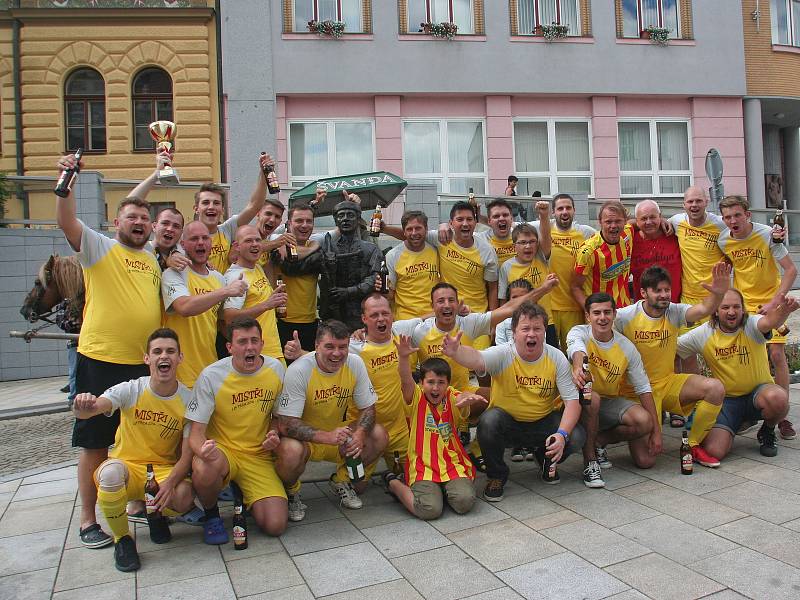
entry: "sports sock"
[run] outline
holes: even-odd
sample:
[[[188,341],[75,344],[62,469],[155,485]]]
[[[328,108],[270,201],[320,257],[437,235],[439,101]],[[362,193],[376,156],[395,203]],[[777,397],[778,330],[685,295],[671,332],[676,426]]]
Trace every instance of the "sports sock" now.
[[[695,446],[700,444],[705,438],[715,423],[718,415],[721,409],[721,405],[715,405],[705,400],[701,400],[696,403],[693,421],[688,438],[690,446]]]
[[[299,493],[301,489],[301,482],[298,480],[293,484],[289,486],[285,486],[285,487],[287,494],[293,496]]]
[[[126,513],[127,497],[127,491],[124,487],[116,491],[98,490],[97,501],[104,515],[113,534],[115,543],[124,536],[130,534],[127,512]]]

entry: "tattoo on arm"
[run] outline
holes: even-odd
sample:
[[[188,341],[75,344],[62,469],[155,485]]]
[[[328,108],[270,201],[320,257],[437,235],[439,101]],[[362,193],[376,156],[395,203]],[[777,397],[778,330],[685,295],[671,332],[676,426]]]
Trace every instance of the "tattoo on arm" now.
[[[376,417],[376,410],[374,405],[362,410],[356,426],[370,433],[375,423]]]
[[[295,417],[281,417],[280,424],[280,430],[288,436],[301,441],[312,441],[318,430],[307,424],[300,419]]]

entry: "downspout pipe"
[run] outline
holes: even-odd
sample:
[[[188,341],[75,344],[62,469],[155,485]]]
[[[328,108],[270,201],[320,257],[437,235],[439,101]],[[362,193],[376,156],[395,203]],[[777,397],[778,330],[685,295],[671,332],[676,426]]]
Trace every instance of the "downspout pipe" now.
[[[21,33],[22,23],[17,17],[12,20],[12,69],[14,94],[15,128],[16,172],[17,176],[25,176],[23,133],[22,108],[21,75]],[[30,219],[30,212],[27,195],[21,184],[17,184],[17,195],[22,200],[23,208],[23,219]],[[15,0],[12,4],[12,8],[19,8],[19,0]]]
[[[218,131],[220,151],[220,182],[227,182],[227,163],[226,130],[224,101],[223,78],[222,72],[223,66],[222,49],[221,4],[220,0],[215,0],[215,20],[216,42],[216,74],[218,94]]]

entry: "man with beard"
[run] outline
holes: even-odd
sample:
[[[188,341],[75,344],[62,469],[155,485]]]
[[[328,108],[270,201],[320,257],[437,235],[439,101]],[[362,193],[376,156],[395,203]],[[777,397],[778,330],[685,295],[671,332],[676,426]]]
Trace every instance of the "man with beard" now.
[[[718,245],[732,265],[734,274],[733,286],[743,294],[746,311],[752,314],[765,314],[775,307],[781,304],[792,287],[797,276],[797,270],[784,243],[773,243],[771,229],[765,225],[752,222],[748,200],[739,196],[728,196],[721,201],[719,207],[723,221],[729,227],[719,235]],[[767,344],[767,352],[775,372],[775,382],[789,392],[789,372],[785,349],[786,337],[775,330]],[[782,439],[793,439],[796,434],[791,422],[784,420],[778,426]]]
[[[634,212],[638,232],[633,237],[633,246],[630,271],[633,278],[633,290],[640,290],[640,277],[645,269],[653,265],[660,265],[669,272],[673,283],[671,302],[680,302],[682,277],[681,256],[678,239],[673,235],[666,235],[662,229],[662,220],[661,211],[657,203],[651,200],[645,200],[636,204]]]
[[[658,265],[648,268],[642,275],[640,292],[643,300],[618,310],[614,324],[615,329],[627,337],[639,351],[651,386],[658,416],[663,410],[688,416],[694,410],[693,424],[689,432],[689,443],[694,461],[708,467],[719,467],[719,459],[705,451],[701,444],[715,422],[726,392],[719,380],[693,374],[675,373],[674,364],[677,351],[678,331],[688,323],[698,321],[716,311],[730,285],[730,267],[723,261],[713,267],[711,284],[702,284],[710,294],[698,305],[676,304],[671,302],[671,281],[669,273]],[[630,398],[634,395],[626,391],[623,395]]]
[[[258,262],[261,255],[261,235],[254,225],[244,225],[237,230],[235,243],[238,256],[236,264],[232,265],[225,274],[226,283],[231,284],[237,280],[243,280],[247,285],[246,293],[242,296],[229,296],[224,305],[224,321],[230,325],[237,317],[249,317],[257,320],[264,336],[264,351],[266,355],[284,362],[281,344],[278,334],[275,307],[286,305],[287,299],[284,285],[273,290],[268,278]]]
[[[219,491],[232,480],[242,490],[244,502],[261,530],[268,535],[279,536],[285,531],[287,523],[287,503],[285,490],[275,471],[274,451],[281,442],[272,414],[274,405],[282,390],[285,368],[277,359],[260,354],[264,344],[261,329],[256,319],[241,317],[231,321],[228,332],[230,357],[219,360],[204,369],[197,381],[192,400],[186,412],[186,418],[192,422],[189,442],[194,455],[192,466],[192,483],[205,510],[204,542],[213,545],[226,544],[228,539],[217,501]]]
[[[422,211],[406,211],[401,218],[401,226],[404,237],[403,243],[390,250],[386,256],[386,265],[389,272],[390,290],[389,297],[394,306],[393,315],[396,320],[418,318],[430,310],[429,298],[431,289],[439,280],[439,258],[436,249],[426,242],[428,219]]]
[[[161,270],[154,255],[145,249],[152,230],[148,203],[137,198],[124,199],[120,204],[115,220],[116,234],[114,239],[108,238],[84,225],[76,216],[75,197],[71,191],[66,198],[56,198],[57,222],[82,265],[86,292],[86,302],[76,365],[76,393],[90,393],[97,396],[116,384],[147,375],[149,371],[143,360],[146,350],[146,333],[157,329],[161,323]],[[114,540],[96,523],[95,508],[97,493],[93,478],[94,471],[108,456],[108,447],[113,444],[120,413],[115,410],[110,418],[100,415],[85,419],[77,418],[73,430],[72,445],[82,448],[78,464],[78,481],[81,500],[80,531],[81,542],[87,547],[98,548],[111,544]],[[77,166],[74,154],[60,158],[59,167],[62,171]],[[121,316],[136,326],[119,328]]]
[[[178,368],[177,377],[181,383],[191,389],[200,373],[208,365],[216,361],[215,343],[219,307],[227,298],[243,296],[247,291],[247,284],[241,277],[226,284],[224,277],[207,265],[211,245],[210,236],[205,225],[198,221],[193,221],[184,228],[181,244],[189,261],[189,267],[180,271],[170,268],[164,271],[162,278],[162,294],[165,312],[165,325],[176,331],[184,344],[184,358]]]
[[[187,438],[182,435],[185,408],[190,403],[191,392],[176,380],[176,371],[182,357],[178,338],[174,330],[163,328],[153,332],[147,340],[147,352],[143,358],[149,369],[149,375],[113,386],[98,397],[90,393],[82,393],[77,396],[73,408],[76,418],[87,419],[97,416],[105,419],[115,411],[121,411],[120,425],[110,457],[98,467],[95,476],[98,488],[98,503],[114,535],[116,569],[125,572],[138,570],[140,563],[135,542],[131,536],[125,506],[128,500],[142,500],[148,465],[152,465],[154,476],[159,485],[159,490],[154,499],[154,508],[159,511],[172,510],[179,514],[191,508],[193,495],[190,482],[186,479],[191,463],[192,455]],[[163,544],[171,540],[167,517],[150,521],[149,533],[152,543]]]
[[[681,336],[678,341],[678,353],[682,355],[701,353],[712,374],[724,384],[726,394],[722,408],[712,429],[702,443],[706,451],[721,459],[730,452],[736,434],[762,421],[757,437],[762,456],[773,457],[778,454],[774,426],[788,414],[788,394],[784,388],[773,383],[765,347],[772,330],[784,323],[790,314],[800,308],[796,298],[788,297],[764,315],[758,314],[748,315],[742,294],[737,289],[730,289],[726,293],[716,313],[709,322]]]

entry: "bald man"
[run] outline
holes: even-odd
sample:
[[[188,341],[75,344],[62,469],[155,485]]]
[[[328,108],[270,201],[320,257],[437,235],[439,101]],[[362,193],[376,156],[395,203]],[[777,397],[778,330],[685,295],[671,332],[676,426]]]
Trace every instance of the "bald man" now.
[[[632,299],[637,300],[641,298],[640,279],[643,272],[650,266],[658,265],[666,269],[669,273],[673,283],[671,301],[679,303],[681,295],[681,255],[678,241],[674,235],[665,235],[662,229],[662,220],[661,211],[657,203],[652,200],[644,200],[636,204],[634,214],[638,231],[634,237],[633,249],[631,257],[631,273],[633,277]]]
[[[257,226],[245,225],[237,229],[234,244],[235,249],[238,254],[237,261],[225,273],[226,282],[230,284],[239,278],[247,284],[247,290],[244,296],[227,298],[224,305],[224,319],[227,326],[237,317],[248,317],[256,319],[261,326],[264,345],[262,353],[277,359],[285,363],[278,333],[275,309],[280,306],[285,306],[287,301],[285,286],[281,285],[274,289],[263,269],[258,263],[262,250],[262,237]]]

